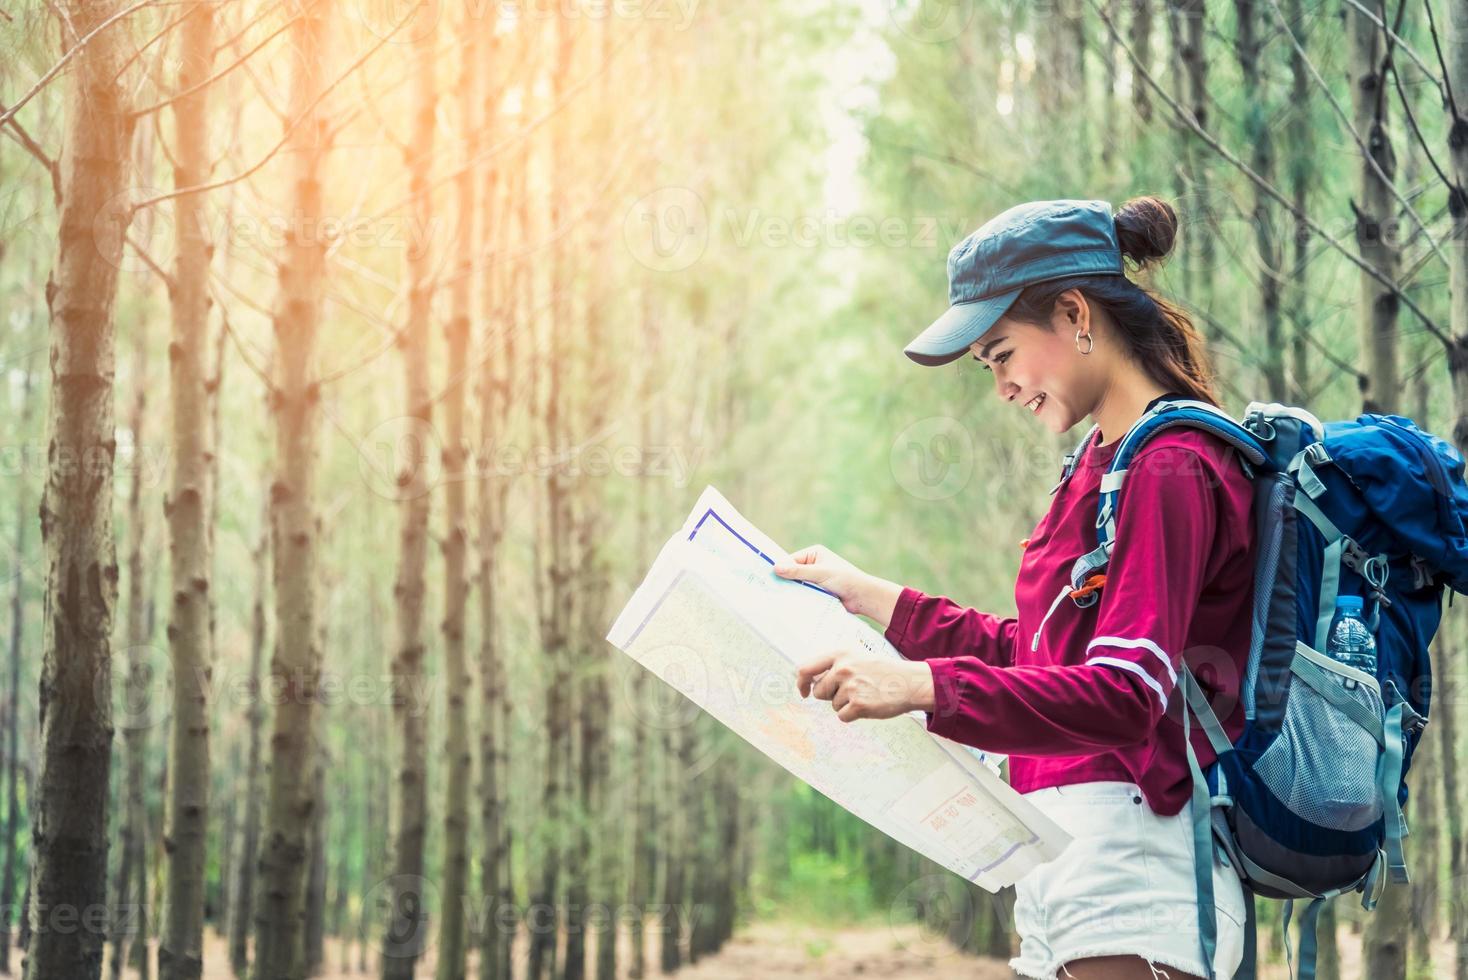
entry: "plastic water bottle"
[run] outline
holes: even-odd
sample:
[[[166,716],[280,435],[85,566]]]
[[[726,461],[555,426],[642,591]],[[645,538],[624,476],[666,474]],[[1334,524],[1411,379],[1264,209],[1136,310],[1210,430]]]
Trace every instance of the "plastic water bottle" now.
[[[1339,595],[1336,600],[1335,611],[1328,637],[1326,653],[1338,662],[1361,671],[1372,677],[1376,677],[1376,645],[1371,632],[1361,617],[1363,605],[1361,597],[1352,595]]]

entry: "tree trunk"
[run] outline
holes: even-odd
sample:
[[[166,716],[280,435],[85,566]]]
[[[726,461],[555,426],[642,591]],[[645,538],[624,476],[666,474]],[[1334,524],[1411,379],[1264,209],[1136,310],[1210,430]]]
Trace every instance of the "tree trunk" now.
[[[148,717],[130,718],[122,733],[126,770],[123,791],[122,861],[118,865],[116,896],[122,911],[113,925],[112,978],[120,977],[130,949],[148,949],[148,811],[144,788],[147,779]],[[128,646],[128,671],[125,703],[132,707],[147,706],[150,695],[150,672],[156,665],[148,660],[150,633],[148,626],[148,588],[143,559],[147,537],[147,512],[142,505],[142,464],[135,458],[128,489],[128,527],[132,537],[128,545],[128,598],[124,611],[123,638]],[[138,453],[145,444],[142,436],[147,426],[147,378],[148,344],[144,321],[138,320],[134,362],[135,391],[129,427]],[[148,980],[153,970],[150,956],[136,957],[140,980]]]
[[[689,719],[679,728],[666,728],[663,741],[664,779],[661,789],[668,804],[665,814],[667,832],[663,839],[664,871],[662,907],[676,911],[683,908],[689,897],[696,831],[691,772],[697,737],[695,719]],[[681,924],[677,916],[663,918],[660,934],[660,966],[664,974],[673,973],[683,965],[684,956],[681,944]]]
[[[222,824],[218,839],[218,859],[215,877],[208,887],[210,918],[214,925],[214,932],[227,937],[231,928],[232,870],[239,819],[240,797],[239,776],[242,766],[240,747],[236,744],[231,746],[228,763],[228,776],[224,782],[229,798],[214,810],[219,813]]]
[[[1211,309],[1217,232],[1208,156],[1192,131],[1183,126],[1178,134],[1181,165],[1177,170],[1178,191],[1185,227],[1192,230],[1191,236],[1185,233],[1181,246],[1183,256],[1184,290],[1192,305],[1204,309]],[[1205,129],[1209,123],[1207,83],[1209,68],[1205,38],[1206,16],[1204,0],[1168,0],[1168,20],[1178,99]],[[1205,325],[1205,331],[1211,339],[1215,332],[1211,326]]]
[[[1411,806],[1413,817],[1411,830],[1413,879],[1410,892],[1411,959],[1419,976],[1431,976],[1432,944],[1436,936],[1440,907],[1439,893],[1442,858],[1439,801],[1440,779],[1438,746],[1435,739],[1423,739],[1413,757]],[[1442,647],[1438,645],[1434,659],[1439,659]]]
[[[347,872],[348,858],[341,855],[336,863],[335,878],[336,887],[332,917],[331,934],[339,941],[339,967],[341,974],[350,973],[351,963],[349,935],[347,928],[347,914],[349,903],[349,888]]]
[[[564,857],[563,836],[567,819],[566,787],[570,757],[573,712],[568,642],[573,615],[569,553],[573,513],[566,463],[559,460],[547,468],[543,495],[544,517],[542,538],[537,543],[537,559],[546,574],[537,581],[541,643],[552,674],[547,697],[547,760],[543,792],[546,838],[539,888],[531,909],[538,916],[531,933],[529,971],[530,980],[542,980],[546,973],[556,977],[556,953],[560,924],[559,903],[560,872]],[[566,342],[570,319],[566,295],[573,284],[565,243],[558,243],[553,256],[551,315],[547,341],[546,392],[543,410],[544,444],[558,452],[568,445],[562,375],[570,345]],[[566,214],[565,187],[570,170],[565,119],[552,121],[548,219],[550,229],[560,229]],[[555,50],[552,104],[560,104],[569,80],[573,38],[562,17],[552,19]]]
[[[198,980],[202,975],[210,774],[210,710],[208,699],[212,666],[210,624],[212,450],[209,429],[208,327],[210,244],[205,195],[191,194],[174,201],[177,216],[177,254],[171,286],[172,336],[169,348],[173,462],[169,495],[165,503],[172,577],[172,599],[168,631],[173,687],[169,748],[171,778],[166,820],[167,898],[158,959],[159,980]],[[175,100],[175,188],[193,187],[207,180],[210,162],[206,150],[208,85]],[[197,0],[182,22],[178,90],[185,93],[209,76],[213,59],[213,3]]]
[[[368,843],[368,851],[363,858],[359,888],[359,896],[362,902],[358,918],[358,944],[359,952],[357,972],[364,973],[369,971],[368,950],[374,945],[371,931],[379,925],[374,916],[376,910],[370,907],[374,891],[381,879],[383,864],[380,856],[386,848],[389,834],[383,824],[382,815],[387,808],[386,794],[382,791],[381,780],[386,766],[364,754],[366,791],[364,805],[364,838]],[[375,633],[378,621],[376,600],[369,596],[369,622]]]
[[[1261,331],[1262,371],[1266,400],[1280,401],[1286,398],[1280,276],[1283,263],[1276,209],[1271,200],[1257,185],[1253,186],[1252,219],[1259,262],[1260,287],[1258,317]],[[1237,28],[1235,49],[1246,89],[1250,94],[1244,105],[1244,137],[1250,148],[1250,167],[1271,185],[1275,179],[1275,156],[1269,121],[1272,105],[1268,97],[1268,75],[1261,63],[1263,44],[1260,36],[1259,9],[1254,0],[1235,0]]]
[[[1468,851],[1468,843],[1464,840],[1459,779],[1461,753],[1456,734],[1456,700],[1459,690],[1448,690],[1436,699],[1433,724],[1428,728],[1436,727],[1442,772],[1446,837],[1449,850],[1448,856],[1450,891],[1446,897],[1450,916],[1448,924],[1453,953],[1452,977],[1456,980],[1468,980],[1468,907]],[[1445,669],[1461,658],[1461,642],[1456,633],[1457,617],[1447,617],[1437,640],[1438,662],[1435,666],[1442,676],[1452,677],[1455,687],[1463,683],[1461,674],[1446,673]]]
[[[259,843],[260,820],[261,746],[265,715],[261,689],[261,676],[267,636],[266,606],[269,582],[269,509],[262,516],[261,535],[252,553],[256,572],[251,620],[247,718],[248,741],[240,848],[234,864],[233,899],[235,914],[231,920],[229,940],[229,953],[232,970],[240,978],[247,977],[249,966],[249,933],[255,906],[254,886]]]
[[[315,611],[318,523],[314,510],[316,458],[320,409],[315,370],[315,348],[323,298],[326,241],[316,231],[322,211],[322,174],[325,152],[325,118],[318,103],[324,86],[330,0],[290,0],[287,10],[295,15],[289,32],[294,51],[289,111],[291,120],[301,120],[289,134],[287,158],[292,164],[291,208],[302,224],[288,231],[279,266],[279,306],[275,314],[276,371],[273,407],[275,415],[277,470],[270,493],[277,644],[271,663],[272,688],[285,691],[274,712],[263,848],[260,859],[260,893],[256,907],[255,980],[299,980],[295,954],[300,945],[307,837],[316,800],[309,780],[316,692],[321,666]]]
[[[649,672],[637,664],[624,664],[624,668],[633,670],[632,752],[633,812],[631,820],[631,858],[626,891],[627,901],[634,910],[630,972],[631,980],[643,980],[647,967],[645,914],[657,896],[657,847],[660,835],[657,810],[658,782],[655,770],[658,741],[649,737],[646,711],[649,701]],[[655,406],[655,380],[658,376],[661,353],[659,324],[654,312],[654,291],[644,286],[639,297],[642,356],[639,360],[638,403],[644,406]],[[651,512],[663,502],[652,498],[656,482],[644,479],[637,481],[637,541],[641,543],[638,565],[645,568],[655,556]],[[664,429],[662,413],[656,409],[639,412],[639,444],[646,447],[661,444]]]
[[[20,567],[12,569],[10,606],[11,610],[7,689],[5,777],[6,813],[4,827],[4,856],[0,863],[0,905],[4,918],[0,925],[0,973],[11,974],[10,950],[12,926],[16,918],[14,914],[20,813],[17,773],[19,766],[18,744],[21,648],[23,642],[24,586],[25,576]],[[24,481],[17,480],[14,554],[19,567],[25,548],[25,531],[29,524],[29,505]],[[24,381],[20,432],[29,433],[33,409],[32,389],[33,373],[28,367]],[[139,479],[136,469],[133,477],[135,488]],[[142,398],[142,389],[139,385],[138,398]]]
[[[505,435],[511,401],[510,382],[515,351],[514,331],[504,326],[514,321],[522,272],[518,263],[508,273],[501,263],[487,264],[482,300],[486,336],[503,334],[506,344],[498,357],[487,355],[481,367],[479,398],[481,409],[479,446],[478,573],[481,636],[479,658],[481,692],[480,731],[480,827],[484,846],[481,864],[481,893],[484,901],[480,937],[480,980],[507,980],[511,975],[511,945],[514,935],[495,912],[513,904],[509,866],[509,819],[503,789],[508,769],[509,706],[500,641],[498,551],[503,532],[508,480],[498,478],[494,465],[496,442]],[[509,190],[521,185],[508,180],[514,171],[503,174],[507,192],[500,194],[501,169],[491,164],[486,175],[477,252],[497,257],[508,244],[513,198]],[[499,92],[486,83],[483,132],[494,133]],[[484,62],[494,64],[492,55]]]
[[[1396,232],[1396,205],[1391,183],[1396,177],[1396,159],[1388,129],[1386,79],[1381,65],[1385,45],[1380,31],[1370,17],[1353,7],[1346,12],[1351,46],[1353,125],[1365,142],[1372,159],[1360,159],[1357,198],[1352,204],[1356,219],[1356,239],[1360,255],[1393,283],[1397,280],[1400,261],[1400,237]],[[1361,298],[1360,329],[1360,383],[1364,412],[1395,412],[1398,399],[1397,334],[1398,299],[1395,290],[1363,273],[1360,278]],[[1384,921],[1379,912],[1374,921]]]
[[[324,746],[318,744],[312,769],[312,776],[316,797],[320,801],[314,813],[310,839],[310,859],[306,892],[303,944],[303,967],[305,976],[312,977],[319,975],[323,963],[326,907],[326,856],[328,805],[325,793],[325,773],[326,751]]]
[[[240,787],[237,777],[241,770],[240,747],[237,741],[231,746],[228,783],[230,799],[220,818],[223,822],[216,879],[209,891],[217,903],[212,915],[216,933],[228,937],[233,921],[233,862],[236,855],[235,841],[240,815]],[[212,576],[217,552],[214,543],[220,508],[221,428],[225,355],[228,336],[221,317],[220,329],[215,333],[214,368],[208,382],[210,409],[210,505],[207,527]],[[218,589],[210,587],[208,608],[209,660],[212,668],[218,657]],[[228,710],[231,706],[216,703],[212,706],[217,724],[221,707]],[[232,210],[226,210],[226,220],[232,220]]]
[[[72,61],[66,74],[67,116],[62,158],[58,257],[45,289],[50,318],[50,436],[39,526],[47,565],[40,685],[40,756],[32,830],[34,862],[29,908],[33,931],[25,967],[27,980],[100,980],[107,929],[108,805],[112,734],[110,638],[118,572],[112,530],[112,496],[115,443],[113,396],[115,349],[113,314],[129,210],[124,205],[132,129],[122,73],[130,45],[126,29],[97,32]],[[116,0],[73,0],[65,5],[64,47],[71,48],[120,9]],[[58,910],[71,910],[83,923],[55,920]]]
[[[1398,278],[1400,239],[1395,233],[1396,206],[1390,183],[1395,177],[1396,163],[1387,127],[1387,91],[1382,65],[1384,43],[1380,29],[1363,12],[1351,7],[1346,12],[1351,49],[1353,124],[1365,141],[1371,158],[1359,161],[1358,199],[1352,202],[1356,218],[1356,239],[1360,255],[1393,282]],[[1360,278],[1360,386],[1364,412],[1396,412],[1399,395],[1396,344],[1398,300],[1395,290],[1364,274]],[[1363,941],[1363,969],[1374,980],[1404,980],[1407,973],[1411,889],[1389,884],[1374,914],[1368,920]],[[1373,158],[1381,173],[1372,166]]]
[[[1153,13],[1151,0],[1133,0],[1130,47],[1144,65],[1150,69],[1152,62],[1151,53],[1152,43]],[[1139,127],[1144,128],[1152,119],[1152,110],[1149,87],[1145,84],[1134,80],[1132,87],[1133,104]]]
[[[469,863],[469,785],[472,775],[472,754],[468,731],[467,702],[470,684],[465,647],[465,625],[468,596],[467,553],[469,542],[466,491],[468,445],[465,428],[465,385],[462,374],[467,370],[473,299],[472,289],[476,271],[475,198],[477,138],[468,138],[465,145],[466,160],[455,182],[458,218],[456,230],[457,263],[451,292],[452,314],[446,329],[447,362],[451,378],[444,395],[445,425],[443,455],[446,530],[442,545],[444,561],[445,613],[442,625],[447,712],[445,717],[444,750],[447,772],[443,826],[445,849],[436,980],[464,980],[466,965],[466,900]],[[482,45],[467,42],[463,47],[458,88],[461,125],[466,138],[478,132],[481,93],[477,89],[476,63],[483,57]],[[472,32],[478,26],[469,21],[464,28]]]
[[[1447,198],[1451,222],[1444,250],[1448,257],[1450,343],[1447,350],[1447,364],[1452,392],[1451,438],[1460,453],[1468,453],[1468,121],[1462,100],[1455,100],[1446,107],[1451,116],[1446,134],[1453,185]],[[1435,703],[1444,777],[1444,811],[1447,817],[1452,889],[1449,902],[1452,917],[1449,925],[1454,951],[1452,975],[1456,980],[1468,980],[1468,880],[1468,842],[1462,828],[1461,811],[1464,801],[1458,782],[1461,754],[1456,732],[1455,690]],[[1448,26],[1444,40],[1446,59],[1446,84],[1455,93],[1468,92],[1468,1],[1449,0],[1445,21]],[[1457,619],[1450,614],[1444,624],[1447,642],[1440,644],[1441,662],[1435,665],[1438,676],[1462,679],[1468,671],[1468,647],[1450,629]]]
[[[1312,235],[1304,218],[1309,214],[1309,192],[1315,178],[1316,164],[1310,114],[1312,85],[1305,56],[1292,46],[1289,54],[1291,81],[1291,109],[1287,126],[1289,191],[1294,208],[1291,261],[1288,295],[1289,318],[1291,322],[1291,367],[1287,397],[1298,403],[1305,400],[1310,391],[1310,350],[1308,342],[1310,300],[1307,285]],[[1309,43],[1301,0],[1286,0],[1286,18],[1291,30],[1304,47]]]
[[[407,323],[400,342],[405,374],[405,417],[412,427],[405,442],[412,458],[397,460],[400,501],[400,558],[394,590],[398,616],[397,652],[393,664],[393,707],[400,734],[397,776],[397,811],[391,907],[381,966],[382,980],[412,980],[417,960],[427,945],[430,927],[424,910],[424,853],[428,816],[425,715],[429,705],[423,695],[425,645],[423,633],[431,492],[426,458],[432,415],[429,365],[431,304],[434,272],[428,236],[407,249],[407,271],[410,281]],[[412,131],[406,150],[415,228],[430,228],[429,167],[433,151],[435,99],[435,36],[430,18],[425,24],[413,24],[414,50]],[[430,5],[418,8],[421,17],[434,18],[438,11]]]

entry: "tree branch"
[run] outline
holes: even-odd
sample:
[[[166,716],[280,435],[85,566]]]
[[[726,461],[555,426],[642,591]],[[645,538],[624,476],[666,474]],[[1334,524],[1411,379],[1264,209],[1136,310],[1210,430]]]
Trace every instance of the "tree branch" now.
[[[171,275],[157,262],[151,256],[130,234],[125,237],[126,244],[130,246],[148,268],[160,278],[170,292],[174,289],[174,281]]]
[[[1406,53],[1419,68],[1427,79],[1433,83],[1438,90],[1440,97],[1446,98],[1443,81],[1432,72],[1423,59],[1403,38],[1389,27],[1384,22],[1374,11],[1370,10],[1357,0],[1344,0],[1347,4],[1353,7],[1384,31],[1389,38]]]
[[[341,83],[387,43],[400,29],[417,15],[414,7],[388,32],[366,51],[339,76],[323,89],[300,114],[288,124],[279,141],[255,164],[237,175],[216,181],[179,189],[147,199],[133,206],[132,212],[169,200],[216,189],[247,179],[264,167],[283,148],[296,127],[306,118],[310,116],[317,105]]]
[[[1443,86],[1450,109],[1454,120],[1461,118],[1452,87],[1451,74],[1446,65],[1432,10],[1431,0],[1424,0],[1428,26],[1434,49],[1442,74]]]
[[[0,112],[0,125],[6,124],[60,72],[81,50],[89,42],[100,33],[120,20],[136,11],[161,2],[161,0],[140,0],[136,3],[119,11],[99,24],[79,40],[44,74],[31,87],[11,108]]]
[[[1450,338],[1418,304],[1400,290],[1394,281],[1332,236],[1307,214],[1300,210],[1283,194],[1224,146],[1210,133],[1158,83],[1125,40],[1121,38],[1114,23],[1094,0],[1088,0],[1131,61],[1135,72],[1196,135],[1215,152],[1289,212],[1293,216],[1359,269],[1390,290],[1422,323],[1424,327],[1446,346],[1451,344]]]
[[[58,165],[29,134],[17,119],[10,118],[6,131],[38,160],[49,173],[52,186],[54,203],[59,207],[62,200],[61,178]],[[4,105],[0,102],[0,112],[4,112]]]
[[[1349,117],[1309,57],[1306,50],[1285,18],[1276,0],[1268,0],[1281,27],[1282,32],[1288,37],[1305,66],[1335,112],[1344,128],[1357,145],[1358,149],[1383,184],[1388,187],[1426,239],[1432,250],[1446,266],[1448,261],[1439,244],[1432,236],[1415,210],[1403,195],[1393,179],[1384,172],[1361,136],[1354,127]],[[1389,52],[1386,60],[1391,61]]]
[[[147,114],[155,112],[210,85],[234,71],[272,40],[284,33],[321,0],[311,0],[310,4],[301,12],[290,18],[243,55],[230,64],[209,77],[150,106],[130,112],[128,117],[135,119]]]

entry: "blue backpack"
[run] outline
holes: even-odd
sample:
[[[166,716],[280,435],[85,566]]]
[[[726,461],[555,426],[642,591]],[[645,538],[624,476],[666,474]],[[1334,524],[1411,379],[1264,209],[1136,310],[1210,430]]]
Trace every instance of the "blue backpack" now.
[[[1361,891],[1363,908],[1373,910],[1387,879],[1408,881],[1403,848],[1407,774],[1429,714],[1432,672],[1427,649],[1440,623],[1444,588],[1468,593],[1468,495],[1463,459],[1451,445],[1400,416],[1375,414],[1324,424],[1304,410],[1272,403],[1251,402],[1241,423],[1207,402],[1167,398],[1154,403],[1124,436],[1101,482],[1096,549],[1077,560],[1070,574],[1078,605],[1097,601],[1095,590],[1082,587],[1107,565],[1116,536],[1118,499],[1130,461],[1155,433],[1180,424],[1213,432],[1233,448],[1253,482],[1257,548],[1251,648],[1240,690],[1247,721],[1238,739],[1228,738],[1190,668],[1180,671],[1185,739],[1193,721],[1202,726],[1218,758],[1202,771],[1189,741],[1200,932],[1210,980],[1216,936],[1212,867],[1215,844],[1244,883],[1248,918],[1242,978],[1255,976],[1254,894],[1283,900],[1286,937],[1295,899],[1309,900],[1301,919],[1300,978],[1314,976],[1316,918],[1323,901],[1347,891]],[[1378,648],[1375,678],[1339,663],[1324,653],[1337,595],[1360,595]],[[1064,461],[1063,483],[1093,436],[1094,428]]]

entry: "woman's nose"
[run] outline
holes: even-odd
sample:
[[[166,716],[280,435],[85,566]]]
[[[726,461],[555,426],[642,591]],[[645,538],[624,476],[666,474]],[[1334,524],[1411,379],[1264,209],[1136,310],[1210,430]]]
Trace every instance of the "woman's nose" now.
[[[1019,386],[1000,377],[996,370],[995,374],[996,388],[996,392],[1001,399],[1008,401],[1013,399],[1020,391]]]

